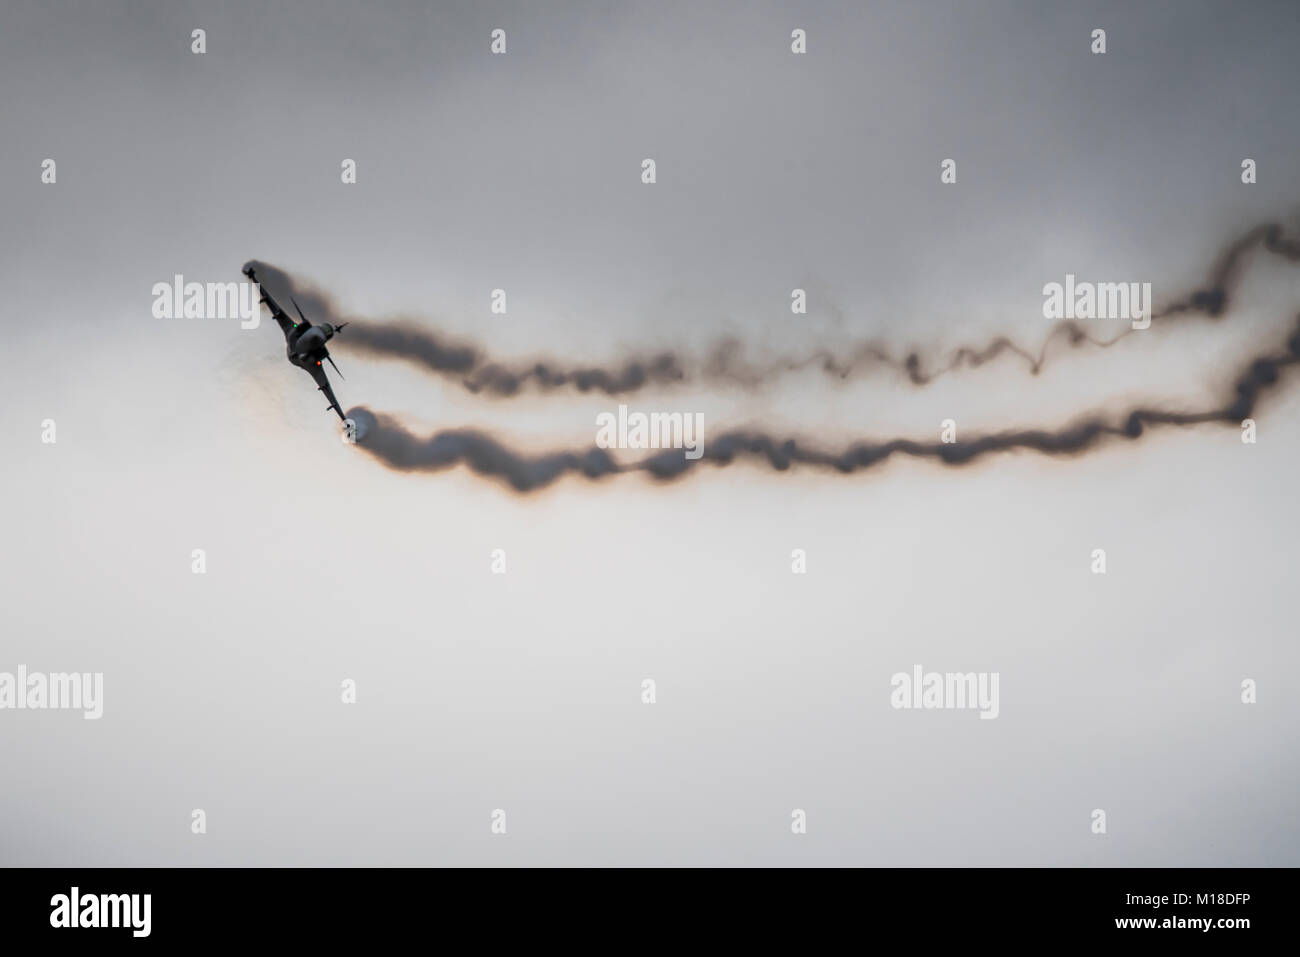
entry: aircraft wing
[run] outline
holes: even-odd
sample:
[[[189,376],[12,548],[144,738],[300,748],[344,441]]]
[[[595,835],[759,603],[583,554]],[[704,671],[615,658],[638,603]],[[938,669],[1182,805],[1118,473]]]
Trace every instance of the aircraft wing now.
[[[334,394],[328,378],[321,365],[318,363],[307,367],[307,369],[316,383],[319,390],[323,392],[329,403],[328,407],[336,412],[342,421],[347,420]]]
[[[298,326],[310,327],[311,323],[303,317],[301,323],[293,321],[274,299],[264,285],[260,286],[261,292],[261,302],[265,303],[272,316],[279,326],[287,341],[291,331]],[[255,269],[251,265],[245,269],[245,273],[253,282],[259,282],[255,274]]]

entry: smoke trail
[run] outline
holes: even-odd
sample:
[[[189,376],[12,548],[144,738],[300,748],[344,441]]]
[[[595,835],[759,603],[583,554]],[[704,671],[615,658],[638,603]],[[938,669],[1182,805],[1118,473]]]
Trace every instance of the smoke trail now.
[[[435,373],[462,376],[486,361],[478,348],[468,344],[451,342],[408,321],[373,322],[348,314],[336,305],[332,297],[318,288],[296,281],[287,273],[277,267],[259,260],[251,260],[242,268],[255,267],[261,283],[270,285],[273,292],[283,292],[293,297],[309,319],[329,322],[336,327],[345,322],[350,323],[338,342],[346,341],[359,351],[367,351],[375,355],[405,358]]]
[[[478,345],[451,341],[416,324],[402,321],[370,321],[343,313],[325,292],[299,283],[277,267],[254,261],[264,279],[290,292],[308,312],[333,323],[352,322],[341,342],[347,349],[378,357],[409,361],[433,374],[455,379],[473,393],[497,397],[515,397],[531,386],[543,393],[569,387],[585,392],[621,395],[654,385],[670,385],[698,379],[712,385],[762,386],[784,374],[811,368],[843,381],[878,366],[896,371],[920,387],[962,367],[977,368],[1005,354],[1018,358],[1032,375],[1044,368],[1054,342],[1062,339],[1071,349],[1086,345],[1106,349],[1138,330],[1128,328],[1107,339],[1094,336],[1076,321],[1064,321],[1055,325],[1035,352],[1002,335],[981,346],[962,346],[950,352],[946,360],[929,369],[917,351],[898,356],[876,343],[860,344],[843,357],[825,349],[756,366],[744,360],[740,343],[730,339],[717,344],[701,363],[670,351],[625,360],[612,367],[568,367],[556,360],[534,360],[511,365],[491,360]],[[1200,288],[1153,313],[1152,321],[1198,315],[1216,319],[1223,315],[1240,280],[1245,257],[1259,246],[1292,262],[1300,261],[1300,240],[1284,236],[1281,225],[1267,222],[1245,233],[1226,248]]]
[[[359,407],[349,414],[360,426],[359,445],[390,468],[411,471],[437,471],[464,463],[475,473],[503,480],[518,493],[534,492],[571,473],[593,480],[620,473],[641,472],[659,480],[677,479],[700,464],[725,466],[741,460],[757,460],[780,472],[799,465],[848,474],[877,465],[896,455],[933,459],[949,466],[962,466],[990,454],[1023,449],[1054,456],[1079,455],[1115,438],[1138,439],[1151,426],[1185,427],[1214,422],[1235,423],[1250,416],[1264,391],[1279,382],[1283,371],[1300,361],[1300,319],[1281,352],[1264,353],[1250,360],[1236,377],[1231,395],[1219,406],[1195,412],[1173,412],[1140,405],[1117,418],[1093,413],[1056,430],[1016,429],[987,434],[959,443],[923,442],[902,438],[857,443],[835,453],[794,438],[778,438],[761,431],[735,431],[710,441],[699,459],[687,459],[680,449],[663,450],[633,463],[621,463],[603,450],[595,447],[583,453],[564,451],[532,456],[517,452],[485,433],[471,430],[444,431],[425,438],[416,436],[394,419]],[[1171,319],[1196,313],[1218,319],[1225,310],[1240,278],[1243,258],[1258,245],[1291,261],[1300,260],[1300,242],[1283,236],[1280,227],[1269,223],[1243,235],[1226,249],[1202,287],[1156,314]],[[975,367],[1007,350],[1023,357],[1036,372],[1043,362],[1050,339],[1036,357],[1002,336],[983,347],[958,349],[942,372],[964,363]],[[609,389],[645,380],[647,367],[662,375],[677,375],[682,367],[670,354],[644,366],[629,365],[614,373],[585,370],[602,376],[586,387]],[[581,383],[572,373],[540,365],[508,381],[511,395],[531,376],[543,384]],[[734,366],[735,344],[723,344],[710,360],[707,373],[738,379],[753,372]],[[1065,336],[1072,346],[1088,340],[1104,347],[1131,333],[1129,329],[1110,340],[1094,341],[1075,322],[1059,323],[1052,335]],[[902,363],[914,382],[930,382],[936,374],[924,372],[913,355]],[[861,354],[876,361],[891,361],[887,353],[866,346]],[[824,353],[816,358],[830,371],[837,360]],[[506,372],[493,371],[482,381],[501,382]],[[471,376],[499,368],[489,364],[474,367]]]
[[[645,359],[631,358],[612,370],[597,367],[569,369],[553,361],[534,361],[514,368],[492,361],[477,345],[449,340],[409,320],[371,321],[346,313],[324,291],[300,282],[276,266],[253,259],[243,267],[254,266],[262,281],[292,296],[308,315],[336,325],[350,323],[340,341],[348,350],[378,357],[407,360],[434,374],[456,378],[471,392],[503,397],[516,395],[531,381],[547,392],[570,385],[582,392],[596,391],[612,395],[635,391],[649,385],[680,382],[688,376],[677,357],[668,351]]]
[[[759,461],[780,472],[800,464],[847,475],[882,463],[897,454],[935,460],[947,466],[962,466],[991,454],[1024,449],[1055,457],[1086,453],[1109,439],[1139,439],[1149,426],[1183,427],[1215,422],[1236,424],[1253,413],[1262,394],[1281,380],[1283,372],[1300,361],[1300,316],[1282,351],[1265,353],[1250,359],[1235,378],[1231,394],[1221,406],[1197,412],[1175,412],[1140,406],[1115,419],[1094,413],[1056,430],[1007,430],[956,443],[924,442],[901,438],[860,442],[838,452],[823,451],[793,438],[779,439],[760,431],[736,431],[710,441],[699,459],[687,459],[681,449],[667,449],[630,464],[621,464],[596,446],[584,453],[558,452],[532,457],[517,453],[484,433],[464,430],[441,432],[427,438],[416,437],[392,417],[378,416],[363,407],[351,410],[348,415],[358,423],[358,445],[392,469],[408,471],[439,471],[463,462],[478,474],[504,479],[518,493],[540,490],[570,472],[594,480],[618,473],[642,472],[660,480],[673,480],[706,463],[722,467],[744,459]]]
[[[354,319],[346,331],[348,349],[380,356],[399,356],[438,374],[464,375],[470,373],[484,361],[482,354],[473,346],[450,342],[412,323],[403,322],[375,323]]]
[[[818,366],[829,375],[844,379],[872,364],[882,365],[904,373],[914,385],[926,385],[943,375],[964,367],[976,368],[1007,353],[1020,358],[1032,374],[1038,374],[1045,365],[1052,344],[1061,338],[1072,348],[1085,344],[1106,349],[1139,330],[1130,327],[1108,338],[1095,337],[1076,321],[1066,320],[1054,325],[1036,354],[1005,336],[996,337],[984,346],[962,346],[952,351],[946,361],[931,369],[926,369],[919,353],[911,351],[901,360],[876,344],[861,345],[844,359],[827,350],[821,350],[802,360],[782,360],[761,369],[737,369],[732,366],[709,370],[719,378],[755,384],[771,379],[783,372]],[[1151,320],[1169,320],[1196,314],[1218,319],[1223,315],[1240,280],[1245,257],[1258,246],[1291,262],[1300,262],[1300,240],[1285,236],[1279,223],[1266,223],[1252,229],[1238,238],[1223,252],[1201,288],[1152,313]]]
[[[524,493],[541,489],[571,471],[595,479],[621,471],[621,467],[602,449],[595,447],[584,453],[560,452],[531,457],[511,450],[487,434],[473,430],[453,430],[440,432],[427,438],[420,438],[406,429],[393,417],[374,413],[363,407],[356,407],[346,414],[356,425],[357,444],[397,471],[441,471],[463,463],[477,474],[502,479],[518,492]]]

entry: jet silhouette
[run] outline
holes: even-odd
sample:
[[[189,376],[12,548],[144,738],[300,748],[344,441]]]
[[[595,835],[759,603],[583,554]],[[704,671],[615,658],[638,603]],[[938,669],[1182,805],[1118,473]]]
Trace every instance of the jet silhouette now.
[[[349,323],[341,323],[336,327],[326,322],[316,325],[306,319],[296,301],[291,299],[301,321],[296,322],[280,307],[263,286],[260,301],[266,305],[286,338],[286,355],[290,363],[308,372],[329,401],[327,408],[335,411],[345,423],[346,419],[321,363],[327,360],[341,374],[324,344]],[[250,280],[257,282],[254,265],[248,263],[242,271]]]

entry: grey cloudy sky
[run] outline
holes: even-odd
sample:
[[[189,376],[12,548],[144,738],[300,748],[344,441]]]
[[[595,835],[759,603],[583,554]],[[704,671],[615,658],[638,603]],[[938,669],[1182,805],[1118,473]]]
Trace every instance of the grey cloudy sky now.
[[[1297,390],[1284,390],[1259,409],[1259,442],[1244,446],[1235,427],[1162,432],[1073,460],[1009,455],[958,471],[907,460],[851,477],[732,466],[674,484],[566,482],[527,500],[464,472],[397,475],[345,445],[307,378],[286,364],[275,325],[153,319],[151,286],[172,279],[234,281],[244,260],[260,257],[320,285],[361,316],[405,315],[511,356],[606,362],[630,348],[699,350],[732,335],[755,357],[846,347],[867,338],[929,355],[997,333],[1042,342],[1042,285],[1073,273],[1098,280],[1152,282],[1157,299],[1195,287],[1227,240],[1265,218],[1293,223],[1300,172],[1300,7],[1280,3],[706,3],[6,3],[0,13],[0,275],[3,284],[6,546],[0,552],[0,670],[103,671],[103,720],[56,712],[0,712],[0,864],[1225,864],[1297,864],[1297,646],[1288,598],[1296,544]],[[754,423],[840,441],[864,435],[934,438],[945,417],[966,433],[1058,424],[1080,411],[1146,399],[1190,408],[1218,398],[1241,357],[1268,345],[1300,304],[1299,270],[1253,259],[1233,317],[1070,356],[1033,378],[1009,359],[920,390],[889,374],[838,385],[811,371],[756,393],[677,389],[627,399],[637,408],[704,411],[707,433]],[[336,344],[339,400],[401,415],[415,430],[480,426],[526,446],[586,448],[612,398],[564,395],[487,402],[405,366],[348,355],[346,331]],[[913,668],[1000,673],[1001,716],[891,710],[889,676]],[[508,315],[488,314],[489,291],[508,290]],[[809,290],[809,315],[789,314],[794,287]],[[1259,704],[1239,703],[1241,679],[1259,681]],[[488,833],[493,808],[508,811],[508,836]],[[808,811],[808,835],[790,834],[791,809]],[[1089,53],[1092,28],[1108,30],[1108,53]],[[1088,829],[1094,807],[1110,815],[1105,838]],[[507,30],[508,54],[488,53],[494,27]],[[1107,549],[1108,574],[1089,573],[1092,549]],[[790,54],[793,28],[808,30],[808,54]],[[190,834],[191,809],[208,812],[208,834]],[[1240,183],[1242,158],[1258,161],[1258,183]],[[208,574],[190,574],[193,548],[207,550]],[[357,705],[339,703],[342,679],[357,681]],[[340,184],[342,159],[357,160],[358,183]],[[658,183],[639,182],[643,158],[657,160]],[[808,552],[808,574],[790,574],[794,548]],[[957,184],[938,183],[946,157],[958,162]],[[207,30],[207,53],[190,53],[192,29]],[[654,707],[639,703],[645,677],[659,686]],[[44,158],[57,160],[57,184],[40,183]],[[44,419],[57,421],[57,444],[39,442]],[[490,574],[496,548],[508,553],[508,574]]]

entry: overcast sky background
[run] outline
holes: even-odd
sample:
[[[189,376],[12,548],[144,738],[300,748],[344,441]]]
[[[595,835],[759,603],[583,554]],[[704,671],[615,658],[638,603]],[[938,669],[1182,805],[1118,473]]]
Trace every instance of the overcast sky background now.
[[[307,377],[287,364],[275,324],[153,319],[151,286],[172,277],[227,282],[256,257],[317,283],[362,316],[407,315],[510,356],[605,362],[631,349],[700,352],[725,335],[759,358],[873,340],[931,355],[999,333],[1042,342],[1042,284],[1065,278],[1152,282],[1157,299],[1195,287],[1227,240],[1265,218],[1294,222],[1300,167],[1300,7],[1279,3],[386,3],[8,3],[0,11],[0,319],[4,333],[0,671],[103,671],[105,716],[0,711],[0,865],[341,864],[1297,865],[1297,647],[1293,612],[1300,390],[1282,390],[1258,410],[1259,443],[1244,446],[1235,427],[1159,432],[1073,460],[1008,454],[959,471],[905,460],[853,476],[711,467],[667,487],[630,477],[518,497],[467,472],[397,475],[345,444]],[[1281,340],[1300,303],[1300,270],[1256,259],[1231,320],[1133,336],[1120,347],[1067,355],[1036,378],[1008,358],[921,391],[889,373],[838,386],[812,371],[757,393],[672,389],[627,398],[633,409],[705,412],[705,439],[734,424],[841,440],[899,435],[933,440],[950,416],[963,436],[1147,400],[1179,408],[1217,405],[1241,358]],[[345,331],[334,347],[339,401],[398,414],[416,431],[479,425],[526,448],[589,447],[609,397],[477,398],[401,365],[349,355]],[[1001,716],[891,710],[889,676],[913,667],[1000,673]],[[789,314],[794,287],[809,290],[809,315]],[[1239,703],[1242,678],[1259,681],[1259,704]],[[1109,53],[1089,53],[1092,28],[1107,29]],[[489,293],[508,292],[508,315],[489,315]],[[1108,575],[1089,573],[1092,549],[1107,549]],[[191,549],[207,549],[207,575],[190,574]],[[1259,183],[1240,184],[1242,158],[1258,161]],[[507,810],[508,835],[489,833],[492,809]],[[790,54],[793,28],[808,30],[808,54]],[[1109,834],[1090,834],[1092,809],[1106,809]],[[940,185],[939,162],[957,160],[957,184]],[[793,808],[808,811],[808,834],[789,833]],[[191,809],[207,811],[208,834],[190,834]],[[508,54],[488,53],[495,27],[507,30]],[[793,548],[807,550],[808,574],[790,574]],[[339,183],[342,159],[357,160],[358,183]],[[57,160],[58,184],[40,183],[43,158]],[[639,703],[645,677],[658,682],[658,704]],[[357,705],[339,703],[344,678],[358,682]],[[658,183],[640,183],[643,158],[657,159]],[[507,551],[508,574],[489,573],[494,548]],[[207,30],[207,54],[190,53],[192,29]],[[57,421],[57,445],[40,444],[43,419]]]

